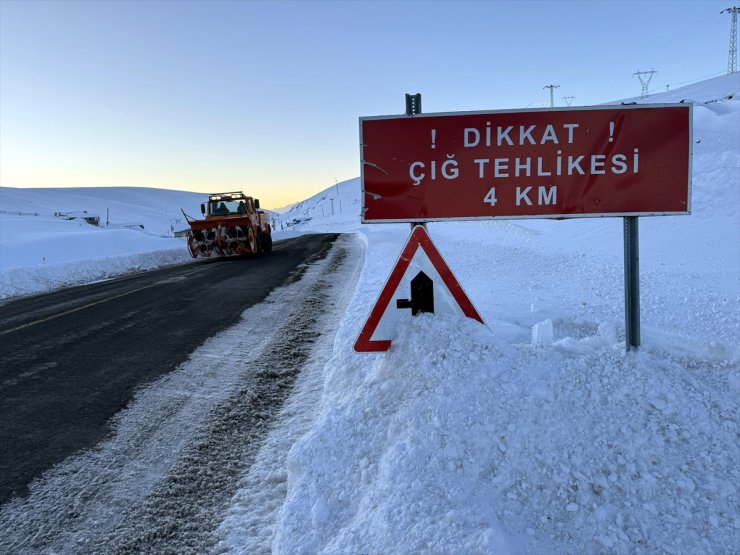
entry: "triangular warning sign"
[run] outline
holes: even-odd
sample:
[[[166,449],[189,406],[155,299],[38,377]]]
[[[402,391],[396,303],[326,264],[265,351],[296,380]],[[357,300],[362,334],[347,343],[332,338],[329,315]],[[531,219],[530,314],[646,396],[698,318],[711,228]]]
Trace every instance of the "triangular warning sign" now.
[[[434,285],[435,297],[448,293],[449,302],[437,302],[434,312],[444,312],[445,307],[461,313],[467,317],[484,323],[480,316],[437,249],[423,226],[416,226],[413,230],[354,345],[354,350],[358,352],[383,352],[390,348],[394,332],[394,325],[400,313],[411,314],[402,308],[411,308],[413,302],[399,297],[409,297],[409,289],[414,287],[413,281],[425,281],[431,279]],[[396,302],[391,302],[397,297]]]

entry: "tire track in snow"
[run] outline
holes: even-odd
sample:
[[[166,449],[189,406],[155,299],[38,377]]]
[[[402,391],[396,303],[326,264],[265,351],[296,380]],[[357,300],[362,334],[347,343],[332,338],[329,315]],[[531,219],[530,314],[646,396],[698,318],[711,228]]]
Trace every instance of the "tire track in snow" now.
[[[308,291],[305,299],[290,321],[284,325],[268,348],[266,356],[255,363],[256,369],[253,380],[212,411],[206,425],[198,432],[194,441],[168,475],[146,499],[143,506],[127,518],[127,523],[117,529],[111,541],[106,540],[100,547],[111,547],[118,553],[140,553],[144,552],[169,553],[204,552],[213,542],[210,532],[218,526],[245,467],[251,463],[276,414],[289,394],[296,378],[311,352],[312,344],[321,334],[315,316],[327,300],[326,290],[329,285],[321,279]]]

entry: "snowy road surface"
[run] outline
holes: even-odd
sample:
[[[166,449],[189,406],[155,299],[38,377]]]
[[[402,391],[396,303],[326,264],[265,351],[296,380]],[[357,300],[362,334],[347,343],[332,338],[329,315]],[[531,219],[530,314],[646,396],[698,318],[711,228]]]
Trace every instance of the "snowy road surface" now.
[[[2,365],[0,372],[0,416],[4,424],[0,436],[3,445],[13,446],[0,456],[0,502],[27,491],[26,484],[42,472],[80,449],[94,446],[108,434],[110,418],[128,404],[136,388],[173,370],[198,346],[209,337],[237,322],[245,309],[263,300],[271,290],[301,273],[300,262],[310,257],[324,256],[336,235],[316,236],[281,242],[270,255],[254,258],[211,259],[20,300],[0,306],[0,358]]]
[[[241,474],[245,471],[302,368],[312,359],[319,336],[331,345],[331,326],[338,321],[343,308],[341,301],[355,283],[347,275],[359,262],[354,238],[340,238],[331,249],[331,236],[311,236],[285,243],[313,246],[314,255],[292,272],[292,283],[273,292],[266,301],[245,311],[234,325],[211,337],[179,367],[136,393],[133,403],[114,418],[114,434],[96,448],[67,459],[30,486],[30,497],[17,497],[2,507],[0,529],[11,532],[0,540],[0,552],[23,549],[70,550],[85,544],[85,550],[135,552],[145,550],[183,552],[190,550],[200,552],[215,541],[209,536],[218,526]],[[87,371],[102,374],[100,360]],[[301,248],[283,249],[294,257]],[[211,265],[198,265],[209,274]],[[232,277],[231,288],[237,290]]]

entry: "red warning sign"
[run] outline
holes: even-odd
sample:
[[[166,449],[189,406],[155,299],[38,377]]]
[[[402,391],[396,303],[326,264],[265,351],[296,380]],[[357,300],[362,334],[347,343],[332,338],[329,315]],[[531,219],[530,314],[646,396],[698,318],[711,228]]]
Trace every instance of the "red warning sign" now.
[[[360,118],[363,205],[362,222],[369,223],[507,218],[568,218],[602,216],[638,216],[690,213],[692,144],[692,104],[634,105],[454,113]]]
[[[483,320],[464,291],[423,227],[415,226],[402,252],[354,345],[354,350],[358,352],[381,352],[389,350],[398,323],[406,314],[415,315],[419,312],[443,313],[448,311],[466,316],[483,324]]]

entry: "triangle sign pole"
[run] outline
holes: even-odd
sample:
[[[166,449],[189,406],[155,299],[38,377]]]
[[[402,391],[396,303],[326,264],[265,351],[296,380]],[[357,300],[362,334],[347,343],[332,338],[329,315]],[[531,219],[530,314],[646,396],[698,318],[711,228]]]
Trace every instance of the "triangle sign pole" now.
[[[424,251],[446,286],[462,310],[465,316],[484,324],[483,320],[464,291],[432,241],[424,227],[417,225],[413,230],[399,258],[379,296],[366,322],[355,343],[354,348],[355,352],[385,352],[391,347],[391,340],[375,340],[371,339],[381,319],[389,305],[396,290],[408,268],[416,252],[420,248]]]

